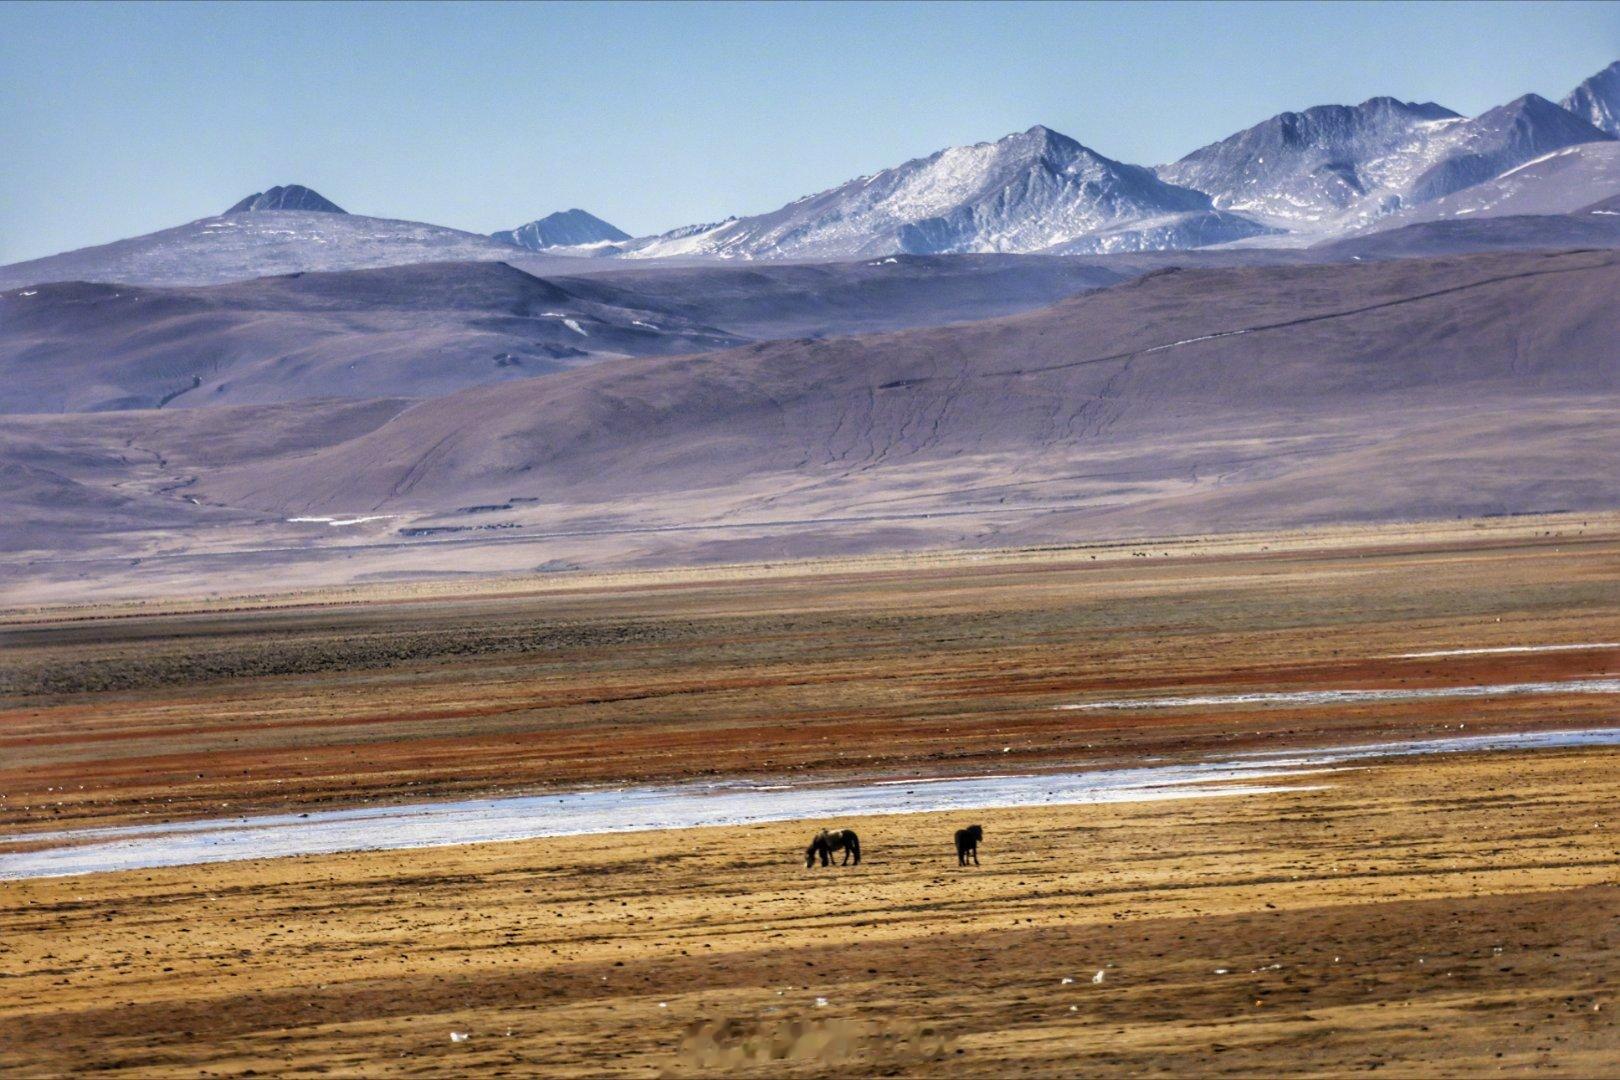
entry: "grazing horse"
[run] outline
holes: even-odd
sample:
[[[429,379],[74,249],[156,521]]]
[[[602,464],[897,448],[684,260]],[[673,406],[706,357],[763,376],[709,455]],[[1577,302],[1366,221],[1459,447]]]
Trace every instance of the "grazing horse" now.
[[[967,866],[967,856],[971,855],[975,866],[980,866],[976,848],[983,838],[983,828],[979,825],[973,825],[955,832],[955,844],[959,862],[959,866]]]
[[[806,852],[806,868],[812,867],[818,854],[823,867],[831,865],[831,854],[838,851],[844,851],[844,857],[841,865],[848,865],[852,857],[855,864],[859,864],[861,860],[860,843],[854,830],[822,830],[815,835]]]

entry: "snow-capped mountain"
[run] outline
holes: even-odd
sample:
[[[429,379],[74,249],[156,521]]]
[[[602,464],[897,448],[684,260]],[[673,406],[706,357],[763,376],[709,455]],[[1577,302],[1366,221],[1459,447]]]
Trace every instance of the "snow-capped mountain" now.
[[[513,229],[492,233],[494,239],[537,251],[558,247],[568,247],[631,240],[630,235],[582,209],[575,208],[551,214]]]
[[[1468,119],[1438,104],[1375,97],[1355,106],[1328,105],[1284,113],[1153,169],[1114,160],[1042,125],[990,142],[953,147],[799,199],[772,212],[673,229],[637,239],[581,209],[570,209],[494,235],[353,215],[305,186],[283,185],[241,199],[225,213],[147,235],[0,267],[0,287],[73,279],[146,284],[206,284],[295,271],[356,269],[433,261],[511,259],[581,263],[579,258],[825,260],[963,253],[1107,254],[1231,245],[1247,248],[1299,248],[1376,229],[1470,216],[1559,214],[1616,195],[1616,143],[1620,130],[1620,61],[1584,81],[1559,105],[1532,94]]]
[[[278,210],[319,212],[343,214],[348,212],[311,189],[297,184],[273,187],[266,191],[247,196],[228,209],[225,214]]]
[[[1580,83],[1561,103],[1564,108],[1611,135],[1620,137],[1620,60]]]
[[[1254,215],[1291,228],[1335,218],[1392,185],[1411,151],[1425,143],[1435,133],[1463,120],[1457,114],[1437,104],[1404,102],[1388,97],[1375,97],[1356,106],[1326,105],[1278,115],[1156,170],[1167,181],[1209,193],[1218,208]]]
[[[1215,212],[1208,195],[1160,180],[1151,170],[1111,160],[1048,128],[1038,126],[996,141],[951,148],[804,198],[771,213],[728,220],[710,228],[682,230],[625,246],[631,257],[714,256],[733,258],[848,258],[907,253],[1032,252],[1083,244],[1093,251],[1137,250],[1239,239],[1265,230],[1242,217]]]

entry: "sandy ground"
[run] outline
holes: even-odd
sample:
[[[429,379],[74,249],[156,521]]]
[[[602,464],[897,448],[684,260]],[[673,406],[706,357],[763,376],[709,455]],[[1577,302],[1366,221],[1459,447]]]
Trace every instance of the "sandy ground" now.
[[[866,840],[861,867],[804,870],[805,825],[624,835],[282,860],[7,884],[0,892],[0,1065],[16,1076],[112,1069],[155,1075],[451,1074],[538,1070],[550,1075],[836,1074],[985,1075],[1344,1073],[1383,1068],[1396,1075],[1619,1074],[1620,904],[1620,756],[1606,750],[1407,761],[1334,775],[1331,788],[1249,798],[987,812],[983,867],[958,870],[948,844],[959,819],[924,815],[851,820]]]

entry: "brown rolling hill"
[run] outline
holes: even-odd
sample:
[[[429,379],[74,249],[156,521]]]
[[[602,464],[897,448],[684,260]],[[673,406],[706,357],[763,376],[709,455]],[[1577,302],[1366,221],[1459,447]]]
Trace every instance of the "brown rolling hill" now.
[[[434,396],[477,385],[552,372],[607,356],[687,353],[738,344],[748,339],[630,303],[598,302],[502,262],[483,261],[295,274],[197,288],[71,283],[42,284],[0,293],[0,413],[78,412],[255,404],[323,397]]]
[[[409,408],[374,430],[304,456],[224,468],[199,485],[211,500],[280,513],[368,509],[430,511],[492,498],[602,504],[650,493],[719,492],[772,478],[775,485],[937,486],[1010,481],[1039,463],[1086,470],[1127,454],[1137,470],[1158,480],[1223,470],[1235,455],[1252,460],[1245,482],[1292,467],[1292,457],[1333,429],[1360,441],[1497,408],[1556,425],[1569,399],[1604,403],[1620,389],[1620,253],[1579,251],[1556,254],[1497,254],[1371,264],[1166,271],[1029,314],[958,326],[834,340],[775,342],[693,357],[636,359],[449,396]],[[1488,469],[1469,482],[1391,503],[1374,492],[1393,483],[1388,475],[1362,476],[1311,516],[1441,511],[1503,500],[1504,511],[1547,498],[1583,501],[1620,492],[1611,460],[1572,445],[1538,496],[1507,496]],[[1468,449],[1511,471],[1524,433],[1457,430],[1410,450],[1412,467]],[[1318,462],[1327,449],[1318,445],[1301,460]]]
[[[775,341],[697,355],[627,358],[419,401],[337,402],[0,418],[1,496],[6,513],[0,550],[18,553],[0,570],[113,589],[123,565],[164,568],[163,586],[237,569],[251,582],[290,564],[330,566],[302,580],[358,580],[381,573],[460,572],[549,565],[598,567],[1016,544],[1306,525],[1617,508],[1620,494],[1620,251],[1489,253],[1380,262],[1164,270],[1019,316],[855,337]]]

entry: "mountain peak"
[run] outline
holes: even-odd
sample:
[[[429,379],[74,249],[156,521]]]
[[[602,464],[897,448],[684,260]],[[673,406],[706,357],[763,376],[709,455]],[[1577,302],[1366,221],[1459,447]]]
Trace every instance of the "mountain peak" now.
[[[272,210],[289,210],[322,212],[342,214],[346,211],[310,188],[297,184],[272,187],[266,191],[249,195],[232,206],[224,213],[232,214]]]
[[[1543,112],[1562,108],[1558,105],[1539,95],[1532,92],[1523,95],[1505,104],[1488,111],[1487,116],[1489,112]]]
[[[1468,123],[1488,131],[1508,124],[1529,125],[1551,132],[1557,131],[1569,142],[1594,141],[1613,137],[1574,112],[1537,94],[1529,93],[1479,115]]]
[[[631,236],[616,227],[582,209],[574,208],[556,212],[513,229],[492,233],[494,239],[536,251],[558,246],[572,246],[629,240]]]

